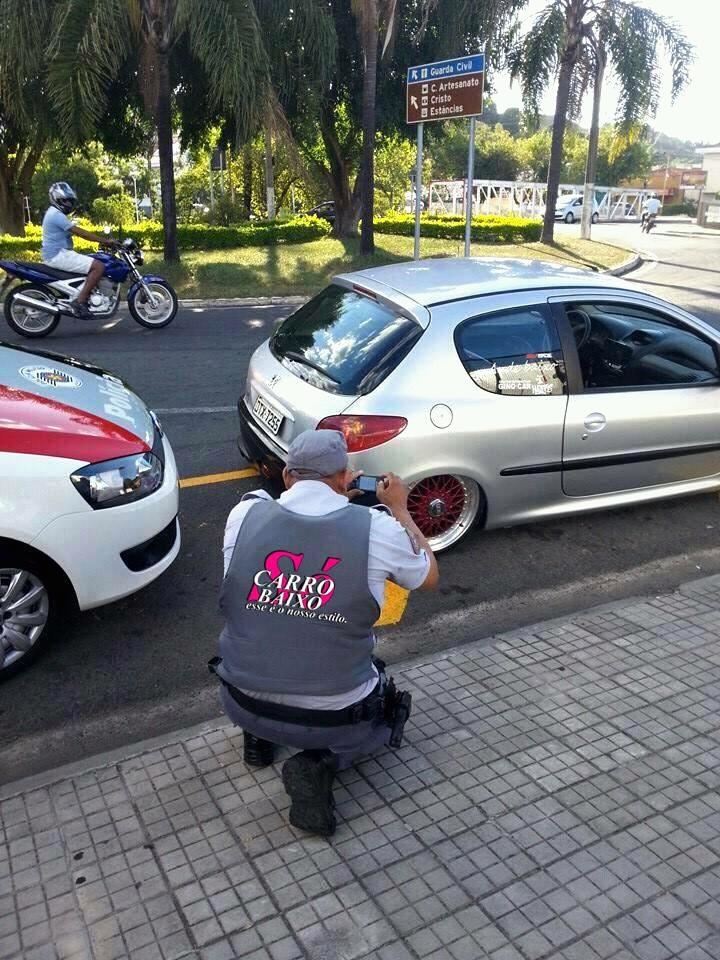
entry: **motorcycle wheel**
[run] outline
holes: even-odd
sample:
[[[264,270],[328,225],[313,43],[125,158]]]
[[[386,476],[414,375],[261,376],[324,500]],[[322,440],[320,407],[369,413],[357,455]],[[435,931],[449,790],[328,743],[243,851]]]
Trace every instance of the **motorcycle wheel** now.
[[[31,283],[26,283],[14,288],[6,295],[4,303],[4,312],[6,321],[12,330],[18,334],[27,338],[40,338],[49,335],[56,327],[60,320],[60,316],[33,309],[15,302],[15,296],[19,293],[31,293],[36,298],[49,302],[53,302],[55,298],[41,287]]]
[[[158,299],[158,304],[154,307],[146,296],[142,287],[138,288],[128,299],[128,308],[133,319],[146,328],[157,329],[167,326],[174,318],[178,309],[178,297],[170,284],[164,281],[151,281],[146,284],[149,289]]]

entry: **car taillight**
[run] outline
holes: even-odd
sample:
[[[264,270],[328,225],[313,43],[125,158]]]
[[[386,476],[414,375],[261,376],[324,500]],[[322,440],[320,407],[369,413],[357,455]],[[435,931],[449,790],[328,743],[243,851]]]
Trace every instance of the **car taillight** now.
[[[369,415],[335,415],[324,418],[318,425],[316,429],[330,429],[342,432],[346,439],[349,453],[356,453],[369,449],[385,442],[400,434],[407,427],[407,421],[404,417]]]

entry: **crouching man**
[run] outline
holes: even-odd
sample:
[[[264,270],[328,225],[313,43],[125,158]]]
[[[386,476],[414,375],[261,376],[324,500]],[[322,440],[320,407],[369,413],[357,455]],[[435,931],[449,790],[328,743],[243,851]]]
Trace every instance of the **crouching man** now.
[[[345,439],[339,431],[323,430],[303,432],[291,443],[283,476],[286,489],[277,502],[261,489],[245,496],[229,515],[224,538],[225,575],[221,591],[221,607],[226,623],[220,638],[220,656],[210,664],[222,681],[222,704],[230,719],[244,731],[244,762],[258,767],[273,763],[274,744],[300,750],[285,762],[281,776],[291,801],[290,822],[297,828],[330,837],[336,829],[333,795],[333,776],[360,757],[397,740],[410,709],[410,694],[399,694],[385,676],[382,662],[373,658],[373,625],[378,618],[387,579],[409,590],[434,588],[438,581],[438,566],[428,543],[411,518],[407,508],[408,487],[391,473],[378,482],[377,496],[383,507],[370,509],[348,502],[354,495]]]

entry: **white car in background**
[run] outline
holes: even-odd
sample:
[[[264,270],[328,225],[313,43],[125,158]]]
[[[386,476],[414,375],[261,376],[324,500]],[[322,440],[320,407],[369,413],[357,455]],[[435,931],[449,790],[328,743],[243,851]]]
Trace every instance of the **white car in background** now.
[[[39,652],[67,608],[85,610],[128,596],[153,581],[172,563],[179,551],[178,480],[173,452],[155,416],[120,379],[95,367],[48,353],[27,351],[8,344],[0,344],[0,680],[12,675]]]
[[[555,213],[555,220],[559,220],[569,224],[581,221],[582,216],[583,198],[582,193],[564,197],[559,197],[556,204]],[[597,223],[599,219],[599,205],[594,200],[592,218],[592,222]]]

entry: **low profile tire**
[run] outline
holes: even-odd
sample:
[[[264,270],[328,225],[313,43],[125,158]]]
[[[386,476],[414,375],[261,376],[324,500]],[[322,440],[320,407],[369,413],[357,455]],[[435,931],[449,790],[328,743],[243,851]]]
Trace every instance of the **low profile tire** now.
[[[573,213],[572,212],[568,212],[565,216],[563,221],[567,224],[574,224],[575,222],[575,218]]]
[[[0,682],[11,677],[20,670],[32,663],[50,641],[61,611],[65,605],[60,579],[51,566],[31,551],[10,546],[0,548]]]
[[[15,296],[19,293],[27,293],[38,299],[50,302],[54,299],[47,291],[34,284],[23,284],[14,288],[6,295],[4,303],[4,311],[6,322],[15,333],[30,339],[45,337],[57,327],[61,317],[27,307],[15,302]]]
[[[596,212],[592,214],[591,220],[593,224],[594,224],[598,223],[599,219],[599,214]]]
[[[408,500],[408,509],[418,527],[428,540],[433,552],[438,553],[456,545],[485,514],[485,498],[477,483],[469,478],[451,474],[429,476],[417,482],[411,488]]]
[[[128,309],[134,320],[144,327],[151,329],[160,329],[170,324],[175,317],[178,309],[178,297],[170,284],[164,281],[148,281],[147,285],[151,292],[159,298],[158,306],[153,308],[143,289],[139,288],[128,300]]]

